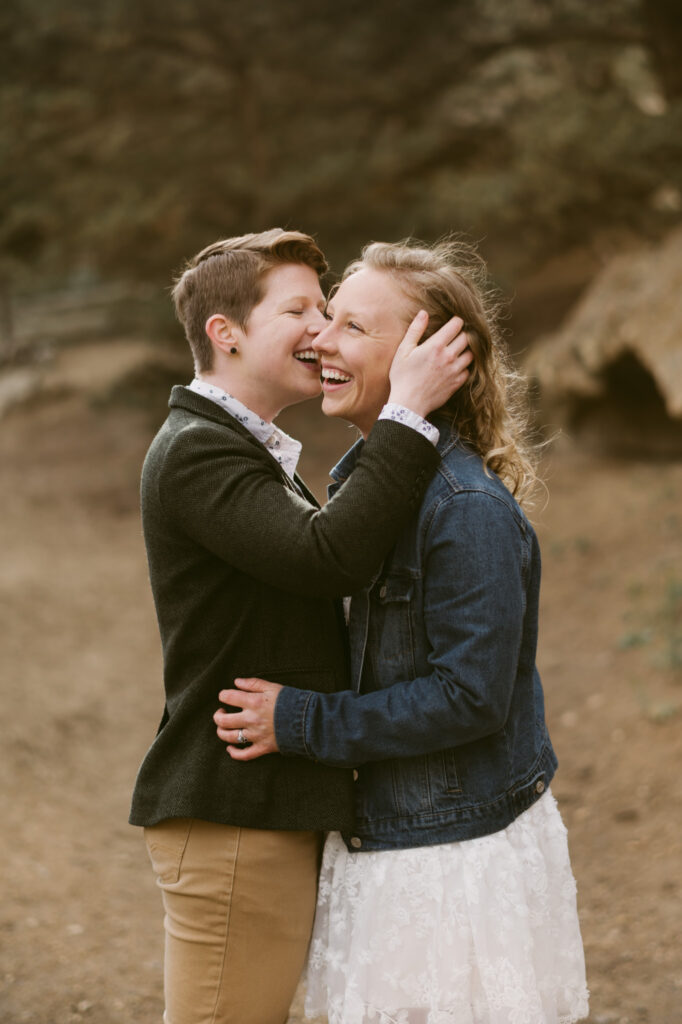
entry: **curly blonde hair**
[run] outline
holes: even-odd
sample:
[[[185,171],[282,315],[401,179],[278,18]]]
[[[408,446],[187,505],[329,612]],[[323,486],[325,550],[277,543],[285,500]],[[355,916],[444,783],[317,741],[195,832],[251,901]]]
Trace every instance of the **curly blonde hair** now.
[[[426,338],[456,314],[463,319],[474,358],[467,383],[438,410],[452,418],[462,439],[480,455],[486,469],[494,470],[520,503],[530,505],[537,485],[536,450],[529,437],[529,410],[526,381],[513,365],[499,331],[500,302],[497,293],[489,284],[486,265],[474,246],[455,236],[450,236],[431,245],[407,239],[397,243],[372,242],[364,248],[360,257],[345,269],[343,280],[360,270],[367,268],[389,273],[396,279],[413,305],[414,314],[422,308],[430,315]]]

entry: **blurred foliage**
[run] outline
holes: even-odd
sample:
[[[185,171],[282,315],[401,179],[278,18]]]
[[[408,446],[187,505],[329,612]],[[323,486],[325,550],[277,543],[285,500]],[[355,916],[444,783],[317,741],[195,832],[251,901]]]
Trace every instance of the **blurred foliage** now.
[[[679,217],[682,191],[682,17],[677,0],[515,0],[507,4],[494,0],[347,0],[340,4],[314,0],[96,0],[5,0],[0,11],[0,273],[21,284],[37,271],[55,280],[75,275],[162,280],[188,255],[217,237],[281,224],[315,232],[337,266],[370,237],[433,236],[459,229],[481,239],[501,278],[512,285],[542,259],[626,224],[632,233],[655,237]]]

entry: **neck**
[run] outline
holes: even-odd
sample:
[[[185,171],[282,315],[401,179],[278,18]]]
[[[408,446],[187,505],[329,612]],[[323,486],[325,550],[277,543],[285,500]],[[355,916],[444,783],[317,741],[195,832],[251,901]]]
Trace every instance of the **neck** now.
[[[260,393],[258,388],[253,386],[246,382],[216,371],[196,373],[196,378],[205,383],[220,388],[234,397],[251,411],[256,414],[267,422],[272,422],[281,411],[281,408],[274,406],[272,400],[272,396],[267,396]]]
[[[354,422],[354,424],[361,433],[364,440],[366,440],[377,420],[382,407],[375,414],[363,420],[363,422]]]

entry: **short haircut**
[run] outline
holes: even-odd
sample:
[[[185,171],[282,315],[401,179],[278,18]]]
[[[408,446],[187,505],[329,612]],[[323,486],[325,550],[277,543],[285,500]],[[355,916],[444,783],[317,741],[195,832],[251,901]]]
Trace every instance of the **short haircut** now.
[[[281,264],[301,264],[311,267],[320,278],[326,273],[328,266],[325,257],[312,237],[303,233],[275,228],[265,232],[248,234],[214,242],[189,260],[174,283],[172,293],[176,314],[182,324],[193,355],[196,372],[209,372],[213,367],[213,348],[205,329],[206,322],[213,314],[222,314],[245,330],[252,310],[262,299],[265,292],[264,279],[269,271]]]

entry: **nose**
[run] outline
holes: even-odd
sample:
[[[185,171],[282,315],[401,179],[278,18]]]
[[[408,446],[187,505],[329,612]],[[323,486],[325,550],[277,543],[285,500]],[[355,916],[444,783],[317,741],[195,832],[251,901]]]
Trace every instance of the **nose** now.
[[[315,309],[315,314],[311,321],[307,327],[307,332],[315,337],[325,328],[327,322],[319,309]]]
[[[330,321],[324,319],[322,327],[312,343],[313,350],[317,352],[328,352],[333,348],[331,336],[333,325]]]

